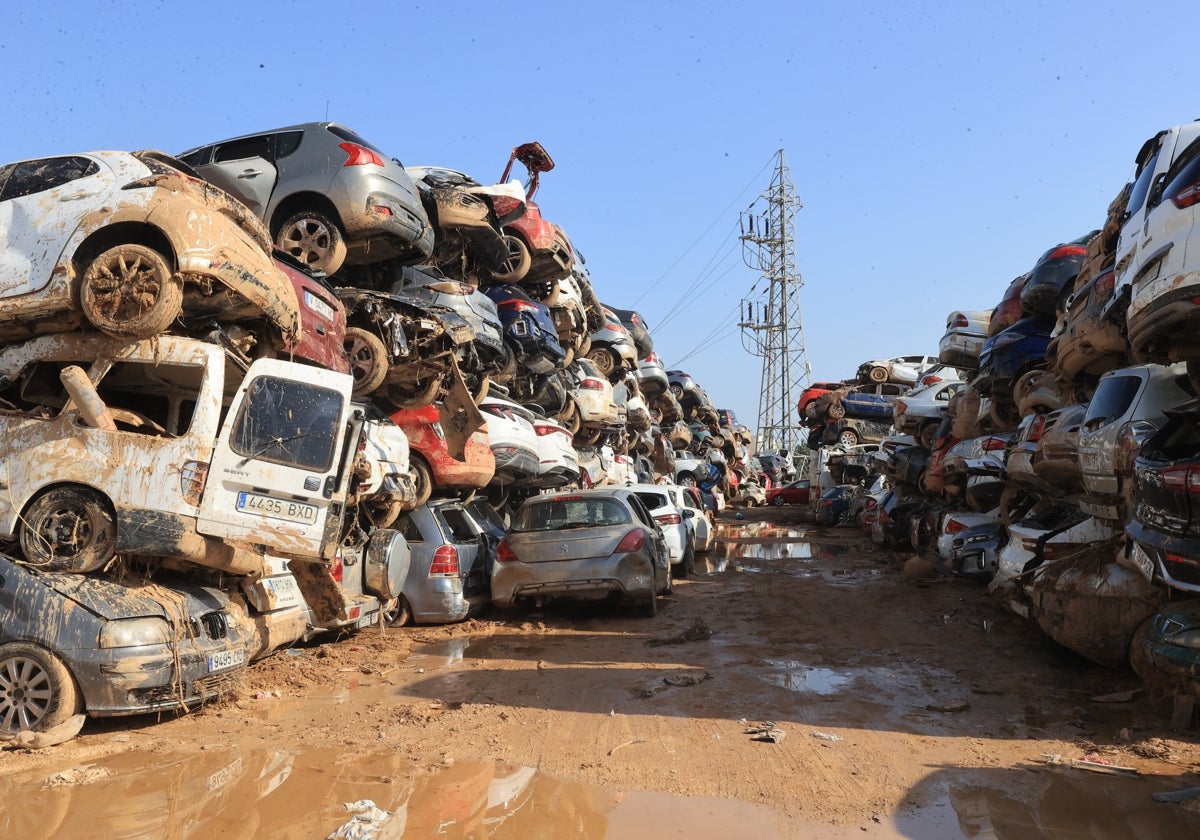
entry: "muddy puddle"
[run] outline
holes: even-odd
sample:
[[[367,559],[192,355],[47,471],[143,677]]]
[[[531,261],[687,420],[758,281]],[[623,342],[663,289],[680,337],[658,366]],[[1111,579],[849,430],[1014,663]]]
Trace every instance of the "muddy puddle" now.
[[[330,836],[424,840],[434,837],[515,840],[537,837],[588,840],[698,840],[871,837],[956,838],[1096,837],[1180,838],[1197,836],[1200,818],[1178,806],[1153,803],[1150,792],[1171,787],[1165,781],[1116,779],[1033,768],[937,771],[919,785],[919,798],[895,816],[878,815],[859,824],[828,828],[789,818],[767,804],[609,788],[566,781],[531,768],[490,761],[467,761],[427,768],[394,750],[257,749],[217,746],[188,755],[135,752],[38,775],[8,776],[0,780],[0,836],[30,840],[82,837],[97,840],[136,838],[324,838]]]

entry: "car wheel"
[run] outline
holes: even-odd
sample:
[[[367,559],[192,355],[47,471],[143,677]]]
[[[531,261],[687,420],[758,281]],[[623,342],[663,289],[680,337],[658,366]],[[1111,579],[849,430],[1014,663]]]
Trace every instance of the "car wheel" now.
[[[433,488],[433,481],[430,468],[419,458],[413,456],[410,460],[410,471],[414,479],[416,494],[416,507],[425,504],[431,496]]]
[[[886,368],[877,366],[871,368],[869,372],[869,378],[872,382],[879,383],[883,383],[887,381],[888,377],[888,372]]]
[[[19,542],[26,561],[44,571],[86,573],[102,568],[114,555],[117,529],[114,515],[103,497],[94,490],[80,487],[60,486],[45,491],[27,507],[21,519]]]
[[[385,604],[382,609],[381,621],[387,626],[404,626],[412,623],[412,614],[410,605],[404,596],[401,595]]]
[[[753,509],[756,505],[756,500],[753,498],[746,498],[743,503],[747,509]]]
[[[83,709],[80,694],[71,675],[64,664],[53,654],[35,645],[22,642],[14,642],[0,646],[0,731],[11,733],[27,730],[43,731],[62,724]]]
[[[635,609],[638,616],[644,618],[653,618],[657,613],[657,595],[652,589],[647,597],[645,597],[637,604]]]
[[[382,340],[372,332],[359,327],[348,327],[345,332],[344,347],[350,363],[350,372],[354,380],[352,394],[357,398],[373,392],[381,386],[386,378],[389,366],[387,349]]]
[[[506,234],[503,239],[507,254],[498,266],[491,271],[491,280],[502,283],[517,283],[527,275],[532,263],[532,257],[530,251],[523,241],[517,236]]]
[[[785,499],[781,494],[773,497],[770,503],[774,506],[783,506],[787,503]]]
[[[614,355],[605,347],[598,347],[593,349],[587,354],[587,358],[593,363],[601,374],[607,378],[611,377],[612,373],[617,369],[618,361]]]
[[[827,414],[830,419],[839,420],[845,416],[846,412],[843,404],[838,402],[833,402],[828,405]]]
[[[135,244],[125,244],[108,249],[95,257],[87,267],[80,282],[80,308],[87,320],[101,331],[118,338],[148,338],[162,333],[177,319],[182,310],[183,291],[181,282],[173,277],[173,271],[161,254],[148,247]]]
[[[678,564],[672,564],[670,571],[672,577],[685,578],[691,576],[694,572],[695,547],[694,540],[690,540],[686,548],[683,556],[681,560]]]
[[[434,375],[424,380],[420,380],[411,387],[391,386],[388,390],[388,400],[398,408],[407,409],[421,408],[430,404],[434,401],[442,385],[442,375]]]
[[[677,400],[682,399],[683,395],[683,388],[679,384],[675,383],[671,383],[668,388]]]
[[[307,210],[292,215],[282,222],[275,235],[276,245],[310,268],[324,272],[327,276],[335,274],[345,261],[347,250],[342,231],[338,225],[319,211]]]
[[[695,476],[689,472],[681,474],[677,479],[677,485],[681,487],[697,487],[697,482]]]
[[[936,439],[938,426],[938,423],[928,423],[919,431],[919,442],[922,447],[927,450],[932,450]]]
[[[838,443],[847,447],[858,445],[860,439],[855,431],[849,429],[845,429],[838,434]]]

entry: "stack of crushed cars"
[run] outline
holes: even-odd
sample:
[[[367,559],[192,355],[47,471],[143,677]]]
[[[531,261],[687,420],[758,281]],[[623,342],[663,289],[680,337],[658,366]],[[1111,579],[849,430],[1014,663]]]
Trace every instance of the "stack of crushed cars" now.
[[[601,304],[579,251],[533,200],[542,174],[555,166],[539,143],[517,146],[495,185],[444,167],[406,167],[343,125],[321,121],[204,144],[176,157],[153,151],[59,155],[0,166],[0,202],[6,217],[0,277],[0,479],[6,488],[0,508],[0,687],[0,736],[78,726],[81,716],[141,713],[192,706],[232,688],[246,664],[303,639],[412,617],[416,589],[436,585],[444,620],[460,620],[487,598],[491,557],[509,510],[527,496],[554,487],[654,481],[699,484],[715,508],[747,441],[719,424],[717,410],[689,376],[664,371],[640,314]]]
[[[938,359],[963,373],[959,381],[932,395],[939,412],[913,411],[916,393],[896,399],[894,435],[883,441],[879,468],[890,486],[877,497],[871,528],[877,542],[929,552],[944,573],[980,579],[1010,610],[1039,624],[1056,641],[1097,662],[1114,667],[1129,661],[1147,684],[1175,699],[1177,720],[1188,724],[1200,684],[1200,599],[1200,557],[1200,285],[1200,233],[1192,234],[1200,195],[1200,125],[1190,124],[1156,133],[1136,155],[1136,177],[1112,200],[1102,227],[1049,249],[1023,274],[1012,281],[993,310],[950,312]]]

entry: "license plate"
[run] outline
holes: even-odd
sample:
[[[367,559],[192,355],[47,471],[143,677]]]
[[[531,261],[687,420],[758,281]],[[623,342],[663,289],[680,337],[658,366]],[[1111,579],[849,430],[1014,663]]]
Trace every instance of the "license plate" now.
[[[304,293],[304,302],[306,306],[323,316],[327,320],[334,321],[334,309],[322,299],[306,289]]]
[[[245,660],[245,652],[244,648],[236,648],[230,650],[222,651],[208,656],[208,670],[210,673],[244,664]]]
[[[1131,542],[1130,555],[1130,559],[1142,573],[1148,581],[1153,582],[1154,576],[1155,563],[1153,559],[1140,545],[1135,542]]]
[[[1086,473],[1095,474],[1100,472],[1099,466],[1100,462],[1099,454],[1090,452],[1081,452],[1078,454],[1081,470]]]
[[[270,600],[275,609],[296,606],[302,604],[302,597],[294,578],[290,574],[284,576],[265,578],[261,582],[270,594]]]
[[[317,520],[317,506],[310,504],[247,492],[239,492],[236,507],[239,511],[250,512],[273,518],[309,524],[315,524]]]

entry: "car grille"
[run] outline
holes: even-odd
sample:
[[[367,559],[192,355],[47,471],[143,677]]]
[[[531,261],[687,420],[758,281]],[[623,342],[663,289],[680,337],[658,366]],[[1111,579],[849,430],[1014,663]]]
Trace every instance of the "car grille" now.
[[[185,695],[188,702],[212,700],[219,696],[230,692],[239,685],[241,678],[241,669],[203,677],[192,682],[190,691]],[[130,701],[136,705],[151,706],[178,701],[179,696],[174,685],[168,685],[151,688],[137,689],[129,692]]]

